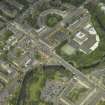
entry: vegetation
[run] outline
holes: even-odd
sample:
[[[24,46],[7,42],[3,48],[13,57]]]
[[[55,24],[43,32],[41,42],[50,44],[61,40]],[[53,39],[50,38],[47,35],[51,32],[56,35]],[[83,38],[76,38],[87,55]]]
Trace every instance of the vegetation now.
[[[3,48],[5,44],[3,41],[0,41],[0,49],[4,49]]]
[[[34,55],[36,59],[41,60],[41,56],[40,52],[37,51],[37,53],[36,51]]]
[[[105,0],[99,0],[104,3],[105,3]]]
[[[75,88],[69,93],[68,97],[71,101],[75,103],[75,102],[79,100],[82,94],[83,95],[86,91],[87,93],[87,89],[83,87],[79,88]]]
[[[8,58],[7,57],[8,51],[3,51],[4,46],[6,45],[6,42],[10,37],[11,36],[14,34],[10,31],[8,30],[4,32],[2,36],[1,34],[0,43],[0,51],[1,49],[0,55],[0,59],[2,59],[7,60]]]
[[[54,27],[58,22],[62,20],[62,17],[56,14],[48,14],[47,16],[46,23],[48,27]]]
[[[18,98],[17,103],[16,105],[35,105],[33,104],[41,105],[39,103],[41,102],[40,97],[40,93],[42,88],[43,88],[45,81],[45,77],[43,72],[42,69],[36,69],[34,70],[33,70],[27,73],[23,81],[22,87]],[[47,105],[46,103],[45,105]]]
[[[10,31],[8,30],[4,32],[3,35],[1,35],[0,41],[6,41],[10,38],[9,37],[13,35],[14,34]]]
[[[39,28],[38,24],[37,23],[37,19],[40,13],[41,12],[37,10],[33,10],[35,11],[31,11],[33,12],[29,14],[30,15],[25,18],[25,19],[29,25],[37,29]]]
[[[69,44],[65,44],[61,49],[62,52],[68,55],[71,55],[75,53],[75,49],[70,46]]]
[[[97,105],[105,105],[105,101],[101,100]]]
[[[10,31],[8,30],[4,33],[5,37],[5,41],[6,40],[11,36],[14,34]]]
[[[16,48],[15,51],[16,49],[16,56],[19,57],[24,53],[24,50],[20,48]]]
[[[20,88],[17,88],[15,92],[13,94],[7,101],[8,104],[11,105],[16,105],[18,93],[19,93]]]
[[[2,36],[1,34],[0,43],[0,49],[4,49],[2,48],[6,45],[6,41],[10,38],[9,37],[13,35],[14,34],[10,31],[8,30],[4,32]]]

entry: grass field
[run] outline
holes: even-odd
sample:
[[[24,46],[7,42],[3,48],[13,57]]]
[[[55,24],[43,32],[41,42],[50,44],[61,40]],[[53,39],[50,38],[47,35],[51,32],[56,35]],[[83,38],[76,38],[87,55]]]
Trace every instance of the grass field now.
[[[46,21],[46,25],[49,27],[53,27],[59,22],[62,20],[62,17],[56,14],[49,14],[48,16],[47,14]]]
[[[75,53],[75,49],[68,44],[65,44],[61,49],[62,52],[68,55],[71,55]]]
[[[43,86],[44,82],[44,78],[45,78],[43,74],[41,75],[40,75],[37,81],[33,80],[32,81],[29,87],[30,100],[35,100],[35,101],[39,100],[40,94],[40,92]]]
[[[73,103],[77,102],[84,96],[85,96],[88,91],[88,89],[82,86],[78,86],[74,87],[71,91],[70,89],[70,92],[68,92],[67,98],[73,102]]]
[[[73,89],[71,93],[69,95],[70,98],[74,103],[77,99],[78,101],[82,93],[84,93],[86,90],[86,88],[82,88],[78,89],[74,88],[76,89]]]

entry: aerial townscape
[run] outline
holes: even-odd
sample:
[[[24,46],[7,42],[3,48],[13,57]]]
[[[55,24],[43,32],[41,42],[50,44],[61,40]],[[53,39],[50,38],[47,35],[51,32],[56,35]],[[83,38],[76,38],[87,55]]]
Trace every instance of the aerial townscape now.
[[[105,0],[0,0],[0,105],[105,105]]]

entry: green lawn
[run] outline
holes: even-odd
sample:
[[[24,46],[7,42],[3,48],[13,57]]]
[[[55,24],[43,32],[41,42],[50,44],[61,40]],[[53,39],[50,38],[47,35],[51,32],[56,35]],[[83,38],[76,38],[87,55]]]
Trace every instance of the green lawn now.
[[[74,88],[69,92],[68,99],[75,103],[76,101],[80,101],[79,100],[87,91],[88,90],[84,87],[78,88],[80,87],[76,87]]]
[[[0,41],[0,49],[2,49],[4,47],[5,43],[6,42]]]
[[[62,76],[60,72],[56,72],[54,76],[54,79],[57,80],[61,80],[61,76]]]
[[[37,81],[33,80],[30,85],[29,88],[30,100],[35,100],[35,101],[39,100],[39,98],[40,92],[43,86],[44,81],[44,77],[45,78],[43,74],[41,75],[40,75]]]
[[[10,31],[8,29],[4,34],[5,38],[4,36],[4,40],[8,40],[9,37],[13,35],[14,34]]]
[[[105,0],[99,0],[104,3],[105,3]]]
[[[2,34],[4,35],[1,35],[0,41],[4,41],[4,42],[8,40],[11,35],[12,37],[13,33],[11,31],[7,30],[3,33]]]
[[[48,14],[46,18],[46,25],[49,27],[53,27],[59,22],[62,20],[62,17],[56,14]]]
[[[105,105],[105,101],[101,100],[97,105]]]
[[[76,54],[75,53],[75,49],[68,44],[65,44],[61,49],[62,52],[68,55]]]

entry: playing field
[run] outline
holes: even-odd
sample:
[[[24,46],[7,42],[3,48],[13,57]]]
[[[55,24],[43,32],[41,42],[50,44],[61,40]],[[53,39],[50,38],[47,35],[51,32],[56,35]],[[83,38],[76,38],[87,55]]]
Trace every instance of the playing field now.
[[[70,55],[74,54],[76,50],[68,44],[65,44],[61,49],[62,52],[68,55]]]

